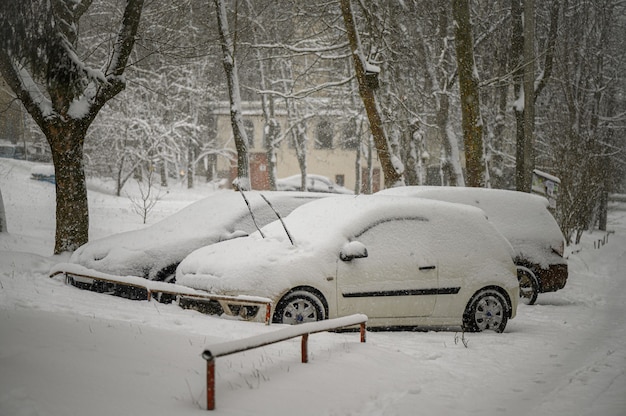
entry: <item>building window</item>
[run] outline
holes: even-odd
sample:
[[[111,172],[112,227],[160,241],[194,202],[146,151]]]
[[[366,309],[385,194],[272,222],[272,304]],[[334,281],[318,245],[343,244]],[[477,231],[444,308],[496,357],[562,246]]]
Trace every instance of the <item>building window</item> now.
[[[336,174],[335,177],[335,183],[340,186],[344,187],[345,185],[345,175],[343,174]]]
[[[245,131],[248,139],[248,143],[249,149],[253,149],[254,147],[254,123],[250,120],[244,120],[243,122]]]
[[[322,120],[317,124],[315,146],[318,149],[333,149],[333,127],[331,123],[326,120]]]

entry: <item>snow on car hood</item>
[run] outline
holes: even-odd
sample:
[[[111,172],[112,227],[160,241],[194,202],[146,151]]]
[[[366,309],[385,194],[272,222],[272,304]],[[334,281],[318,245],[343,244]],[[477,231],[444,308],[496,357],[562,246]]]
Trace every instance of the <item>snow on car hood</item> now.
[[[225,241],[198,249],[185,258],[178,267],[176,279],[178,284],[213,293],[230,295],[251,294],[273,298],[285,288],[291,286],[290,276],[319,275],[324,268],[332,272],[335,268],[334,260],[336,256],[328,255],[324,256],[304,245],[293,246],[287,238],[262,238],[258,233],[252,236],[234,240]],[[333,259],[324,265],[323,259]],[[278,275],[274,270],[281,270]]]

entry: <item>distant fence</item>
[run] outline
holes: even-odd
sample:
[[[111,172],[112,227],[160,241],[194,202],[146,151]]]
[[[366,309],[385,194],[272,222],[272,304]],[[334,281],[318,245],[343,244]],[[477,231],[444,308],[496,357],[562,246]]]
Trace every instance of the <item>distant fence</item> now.
[[[366,315],[360,314],[356,314],[345,317],[315,322],[306,323],[292,326],[275,331],[243,339],[230,341],[218,344],[212,345],[206,348],[202,355],[207,363],[207,410],[214,410],[215,406],[215,364],[216,358],[272,344],[301,336],[301,359],[302,363],[308,363],[308,335],[315,333],[322,332],[360,325],[360,342],[366,342],[366,323],[368,319]]]

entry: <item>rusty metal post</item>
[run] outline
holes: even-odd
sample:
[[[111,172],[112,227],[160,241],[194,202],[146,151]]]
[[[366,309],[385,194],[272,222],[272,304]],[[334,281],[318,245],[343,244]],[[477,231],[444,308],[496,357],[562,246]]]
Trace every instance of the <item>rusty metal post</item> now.
[[[266,325],[270,325],[271,309],[271,304],[269,303],[267,304],[266,305],[266,310],[265,323]]]
[[[361,343],[365,343],[366,341],[366,325],[365,323],[361,323],[360,326],[360,341]]]
[[[215,406],[215,361],[214,357],[209,357],[211,358],[206,359],[207,363],[207,410],[214,410]]]
[[[309,334],[308,333],[302,335],[301,347],[302,359],[301,363],[308,363],[308,338]]]

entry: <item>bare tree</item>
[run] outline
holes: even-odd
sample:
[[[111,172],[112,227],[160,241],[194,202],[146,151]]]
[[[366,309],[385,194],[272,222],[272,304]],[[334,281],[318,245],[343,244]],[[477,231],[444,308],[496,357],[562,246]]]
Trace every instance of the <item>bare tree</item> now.
[[[231,122],[237,153],[237,168],[238,172],[236,182],[236,186],[241,190],[251,190],[249,165],[248,144],[248,138],[244,127],[241,108],[241,100],[237,67],[235,56],[235,42],[229,29],[228,20],[224,0],[215,0],[216,12],[223,56],[222,60],[227,80],[230,104],[230,114]]]
[[[31,0],[24,2],[0,2],[0,73],[44,134],[52,151],[56,181],[56,232],[54,253],[72,251],[88,241],[89,218],[87,194],[83,161],[83,149],[86,132],[102,107],[126,87],[123,75],[132,50],[143,7],[143,0],[128,0],[121,16],[119,28],[109,52],[100,63],[102,69],[96,69],[82,57],[77,48],[79,37],[79,20],[92,4],[90,0],[77,1],[71,0],[44,1]],[[93,57],[93,53],[84,56]]]
[[[535,3],[531,0],[522,3],[518,0],[511,0],[512,31],[511,44],[511,58],[513,75],[515,102],[513,108],[516,120],[516,189],[520,191],[531,192],[532,175],[535,164],[534,126],[535,104],[537,99],[545,87],[552,73],[553,60],[558,31],[558,18],[560,7],[560,0],[553,0],[550,11],[550,24],[548,36],[545,47],[543,66],[537,77],[535,73],[535,13]]]
[[[362,49],[352,7],[351,0],[341,0],[341,10],[354,62],[354,68],[359,87],[359,93],[362,99],[368,118],[372,134],[383,171],[385,187],[404,186],[404,167],[398,158],[392,153],[389,140],[384,128],[382,119],[374,92],[375,81],[371,79],[377,77],[380,68],[369,63]]]
[[[607,192],[616,192],[624,171],[626,147],[621,137],[626,116],[626,102],[623,97],[626,29],[624,18],[626,10],[623,2],[614,0],[603,0],[598,2],[584,3],[578,8],[563,8],[563,31],[558,43],[560,47],[555,52],[555,84],[548,87],[545,102],[541,107],[542,140],[553,150],[548,154],[542,155],[538,162],[553,167],[555,173],[561,180],[557,204],[557,218],[568,242],[578,243],[584,231],[594,227],[599,207]]]
[[[485,183],[485,170],[483,140],[483,124],[481,116],[477,74],[473,53],[474,45],[470,17],[469,0],[453,0],[453,12],[456,23],[455,38],[459,78],[459,85],[461,100],[462,124],[465,152],[467,176],[467,185],[474,187],[483,187]]]
[[[416,23],[426,68],[425,75],[432,88],[432,95],[434,99],[435,115],[435,122],[439,139],[444,151],[442,159],[442,169],[444,176],[448,178],[451,186],[465,186],[465,181],[461,165],[460,148],[457,137],[452,130],[450,115],[450,106],[451,94],[457,78],[458,73],[452,65],[452,60],[449,56],[452,48],[448,44],[449,12],[449,6],[441,2],[436,2],[434,6],[436,11],[436,22],[434,30],[437,35],[433,45],[429,44],[420,23]]]

